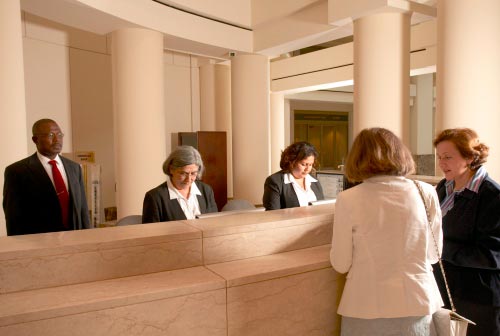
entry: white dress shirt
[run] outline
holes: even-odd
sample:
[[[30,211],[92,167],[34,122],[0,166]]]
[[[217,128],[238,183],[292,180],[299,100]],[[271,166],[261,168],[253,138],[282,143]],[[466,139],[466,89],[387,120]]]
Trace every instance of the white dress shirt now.
[[[292,183],[292,185],[297,196],[299,203],[301,207],[308,206],[310,202],[318,201],[314,192],[311,188],[311,183],[318,181],[309,174],[305,176],[305,183],[306,189],[304,190],[295,179],[291,173],[284,174],[284,184]]]
[[[49,163],[52,159],[49,158],[44,156],[37,151],[37,156],[50,178],[55,189],[55,187],[54,180],[52,171],[52,167]],[[69,193],[69,188],[67,176],[61,159],[58,154],[54,159],[57,163],[57,167],[61,174],[67,190],[68,190]]]
[[[201,214],[198,200],[196,196],[198,195],[202,195],[195,182],[191,184],[189,197],[186,199],[173,185],[171,181],[169,176],[167,176],[167,183],[169,194],[171,200],[177,199],[187,219],[195,219],[197,215]]]

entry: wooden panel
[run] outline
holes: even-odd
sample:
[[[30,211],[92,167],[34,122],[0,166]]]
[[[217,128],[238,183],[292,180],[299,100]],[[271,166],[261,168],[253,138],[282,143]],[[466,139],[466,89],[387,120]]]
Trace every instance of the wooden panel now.
[[[312,144],[316,149],[319,155],[318,161],[319,167],[321,170],[323,165],[322,164],[321,142],[322,126],[320,125],[314,125],[308,124],[308,132],[306,141]],[[300,140],[303,141],[305,140]]]
[[[307,141],[314,145],[319,153],[319,157],[318,161],[320,170],[331,169],[338,169],[338,166],[342,164],[347,154],[348,146],[348,114],[345,112],[306,110],[294,110],[294,142],[303,141]]]
[[[213,188],[219,212],[227,202],[227,155],[226,151],[227,145],[226,132],[212,132],[198,131],[198,150],[202,156],[205,167],[205,172],[202,178],[202,181],[208,184]]]
[[[208,184],[213,188],[218,209],[220,211],[227,202],[227,159],[226,144],[227,140],[226,132],[218,132],[200,131],[198,132],[180,132],[178,135],[179,145],[189,145],[194,147],[200,152],[205,167],[205,171],[201,179],[204,182]]]
[[[305,141],[304,139],[307,139],[307,124],[299,124],[295,123],[294,128],[294,142]]]
[[[335,143],[335,165],[334,169],[337,169],[339,165],[343,165],[348,151],[348,146],[347,142],[348,136],[348,128],[347,124],[346,124],[336,126]]]
[[[178,134],[178,141],[179,145],[186,145],[191,146],[197,149],[198,149],[198,138],[196,133],[194,132],[181,132],[179,133]]]

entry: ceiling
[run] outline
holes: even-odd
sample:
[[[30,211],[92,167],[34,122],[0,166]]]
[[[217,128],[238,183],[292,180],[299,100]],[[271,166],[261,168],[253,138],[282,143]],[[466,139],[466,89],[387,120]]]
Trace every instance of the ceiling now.
[[[217,60],[229,60],[229,52],[264,54],[272,58],[285,54],[290,56],[336,45],[352,39],[352,23],[348,22],[339,26],[328,24],[328,0],[181,0],[46,0],[21,0],[21,10],[65,25],[103,35],[122,28],[143,27],[163,32],[165,49],[172,50],[211,58]],[[413,23],[429,19],[427,15],[412,14]],[[402,3],[422,3],[435,7],[435,1],[413,1],[401,0]],[[213,30],[208,32],[207,27]]]

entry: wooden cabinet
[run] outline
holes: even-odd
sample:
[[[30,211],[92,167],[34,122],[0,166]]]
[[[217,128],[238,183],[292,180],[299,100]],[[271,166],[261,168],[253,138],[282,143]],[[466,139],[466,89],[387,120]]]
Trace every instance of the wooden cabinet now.
[[[182,132],[178,133],[178,145],[190,145],[197,149],[201,154],[205,168],[205,171],[201,179],[204,182],[210,185],[214,189],[215,198],[219,211],[227,202],[227,140],[226,132],[206,131],[200,131],[196,132]]]

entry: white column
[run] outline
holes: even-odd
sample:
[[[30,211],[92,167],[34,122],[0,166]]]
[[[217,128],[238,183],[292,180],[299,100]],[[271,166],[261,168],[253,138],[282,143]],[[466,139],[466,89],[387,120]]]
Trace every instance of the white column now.
[[[215,64],[205,64],[200,67],[199,76],[200,74],[200,131],[216,131],[216,108],[215,97],[216,93],[215,76]]]
[[[166,157],[166,135],[165,128],[163,62],[163,37],[161,33],[142,29],[122,29],[112,33],[112,63],[114,106],[116,197],[118,218],[133,214],[141,214],[143,199],[146,191],[165,181],[165,176],[162,170],[162,165]]]
[[[386,12],[362,17],[354,21],[354,97],[353,136],[357,135],[362,129],[372,127],[383,127],[389,129],[402,138],[405,143],[409,145],[409,103],[410,41],[410,14],[395,12]]]
[[[270,121],[271,135],[271,173],[273,173],[280,170],[280,164],[281,153],[285,147],[285,104],[284,95],[280,93],[271,93],[271,104],[270,102],[271,109],[270,115],[271,115]]]
[[[231,58],[231,88],[233,143],[233,190],[235,199],[245,199],[255,204],[262,204],[263,187],[265,179],[270,172],[270,108],[269,104],[270,84],[269,62],[267,56],[257,55],[242,55]]]
[[[466,127],[474,129],[482,140],[490,147],[490,154],[486,166],[489,173],[495,180],[500,181],[500,17],[500,0],[480,0],[476,1],[462,0],[438,0],[437,6],[438,12],[437,28],[438,38],[437,79],[436,110],[436,132],[449,128]]]
[[[231,113],[231,71],[229,66],[218,64],[207,64],[200,67],[200,73],[201,131],[225,131],[227,136],[227,187],[228,197],[233,198],[233,192],[232,157],[232,136]]]
[[[0,185],[3,189],[4,179],[4,171],[7,166],[27,156],[28,140],[26,119],[24,74],[21,15],[20,0],[1,0],[0,5],[0,116],[2,121],[0,124],[0,142],[2,145],[0,149]],[[0,236],[6,235],[6,225],[3,207],[0,207]],[[3,193],[0,197],[0,203],[3,203]]]

